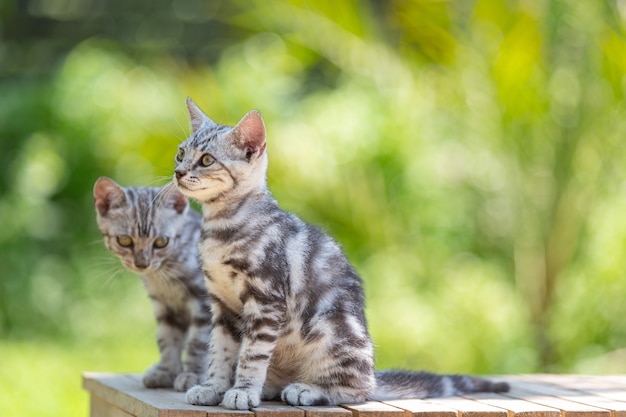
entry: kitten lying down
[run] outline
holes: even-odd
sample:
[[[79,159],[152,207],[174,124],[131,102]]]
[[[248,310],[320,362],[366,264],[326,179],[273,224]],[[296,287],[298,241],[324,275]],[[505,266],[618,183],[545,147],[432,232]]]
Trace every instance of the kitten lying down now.
[[[186,398],[191,404],[212,405],[221,404],[232,409],[247,409],[259,405],[261,399],[280,399],[292,405],[324,405],[388,399],[433,397],[481,391],[497,392],[508,391],[508,385],[468,376],[449,376],[407,371],[374,371],[373,346],[365,324],[363,283],[337,243],[320,229],[305,223],[293,214],[281,210],[266,187],[267,156],[265,127],[260,114],[255,111],[248,113],[234,128],[216,124],[188,98],[187,105],[191,120],[192,134],[177,150],[174,183],[183,194],[196,200],[202,205],[203,217],[199,249],[206,284],[211,300],[214,323],[210,341],[208,379],[187,391]]]
[[[211,323],[209,302],[199,261],[197,246],[200,235],[201,218],[198,213],[188,208],[188,199],[174,188],[121,187],[109,178],[101,177],[96,182],[94,188],[94,200],[99,228],[109,251],[118,257],[127,269],[139,274],[151,299],[157,322],[157,339],[161,360],[146,372],[143,379],[144,386],[152,388],[171,387],[184,392],[192,386],[206,380],[207,357]],[[185,347],[185,360],[180,359]]]

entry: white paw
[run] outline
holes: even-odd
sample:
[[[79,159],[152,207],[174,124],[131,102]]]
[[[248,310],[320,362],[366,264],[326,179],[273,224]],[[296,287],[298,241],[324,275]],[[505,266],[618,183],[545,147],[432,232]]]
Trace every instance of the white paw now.
[[[196,385],[188,390],[185,396],[186,402],[195,405],[218,405],[221,401],[223,397],[223,392],[218,392],[215,388],[211,386],[201,385]]]
[[[246,410],[257,406],[261,403],[260,392],[256,390],[232,388],[225,393],[222,405],[227,408],[231,409]]]
[[[190,372],[184,372],[177,375],[174,381],[173,386],[176,391],[183,392],[188,390],[192,387],[200,383],[200,379],[198,375],[194,373]]]
[[[329,398],[317,387],[301,383],[293,383],[284,388],[281,394],[282,401],[294,406],[325,405],[329,404]]]

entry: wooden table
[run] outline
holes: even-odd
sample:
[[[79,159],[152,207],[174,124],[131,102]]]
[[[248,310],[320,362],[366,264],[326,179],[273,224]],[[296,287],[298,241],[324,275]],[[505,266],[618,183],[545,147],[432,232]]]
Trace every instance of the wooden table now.
[[[577,375],[524,375],[498,376],[498,380],[507,380],[513,389],[507,394],[475,394],[458,397],[372,402],[354,405],[348,404],[335,407],[294,407],[279,403],[268,402],[250,411],[229,410],[218,406],[211,407],[190,405],[184,402],[184,394],[172,390],[143,388],[140,375],[85,373],[83,377],[84,388],[91,394],[90,417],[141,417],[156,416],[179,417],[230,417],[239,416],[256,417],[408,417],[412,416],[423,417],[626,417],[626,375],[599,376]]]

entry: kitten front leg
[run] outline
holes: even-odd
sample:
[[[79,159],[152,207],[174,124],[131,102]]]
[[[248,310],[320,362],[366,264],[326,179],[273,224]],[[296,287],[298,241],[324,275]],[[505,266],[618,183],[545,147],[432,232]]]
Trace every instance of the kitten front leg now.
[[[157,321],[157,342],[160,353],[160,361],[146,371],[143,378],[143,384],[148,388],[171,388],[177,375],[182,371],[181,352],[184,339],[184,331],[178,326],[173,325],[165,307],[154,300],[153,305]]]
[[[224,396],[223,405],[231,409],[249,409],[260,404],[261,396],[267,373],[268,368],[284,318],[284,313],[286,309],[284,302],[280,300],[275,300],[270,304],[267,299],[260,301],[250,297],[244,304],[241,318],[245,326],[238,360],[235,384]]]
[[[191,324],[188,331],[186,346],[186,353],[183,365],[183,372],[177,376],[174,382],[174,388],[178,391],[186,391],[193,386],[205,382],[207,378],[208,356],[211,328],[212,325],[209,307],[199,302],[197,304],[191,318]]]
[[[219,301],[214,301],[212,307],[214,323],[210,338],[208,374],[207,379],[202,385],[197,385],[188,390],[185,398],[188,403],[196,405],[217,405],[222,401],[225,392],[231,387],[234,365],[237,359],[237,353],[239,349],[240,343],[237,337],[237,328],[235,320],[221,308]]]

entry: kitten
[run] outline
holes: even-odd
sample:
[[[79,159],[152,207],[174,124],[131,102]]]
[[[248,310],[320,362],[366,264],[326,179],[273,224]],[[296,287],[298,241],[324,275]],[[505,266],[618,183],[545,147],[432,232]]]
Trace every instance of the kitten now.
[[[214,326],[211,338],[208,380],[202,385],[191,388],[186,395],[187,402],[200,405],[222,404],[230,409],[246,409],[257,406],[262,399],[281,399],[291,405],[326,405],[388,399],[440,396],[479,391],[507,391],[509,385],[466,376],[449,376],[401,371],[374,372],[373,346],[366,325],[362,282],[337,243],[321,230],[280,209],[266,187],[267,158],[264,123],[259,112],[249,112],[234,128],[215,124],[188,98],[187,105],[191,120],[192,134],[178,149],[174,181],[182,193],[201,202],[203,211],[203,220],[200,253],[208,291],[211,298]]]
[[[122,188],[109,178],[101,177],[96,182],[94,188],[94,199],[97,215],[97,222],[108,250],[120,259],[125,268],[139,274],[151,299],[157,322],[157,339],[161,360],[147,371],[143,378],[144,385],[149,388],[172,387],[179,391],[184,391],[206,379],[211,320],[209,301],[203,279],[197,247],[201,226],[201,215],[189,208],[187,198],[170,185],[160,188],[136,187]],[[185,346],[185,360],[180,359]]]

